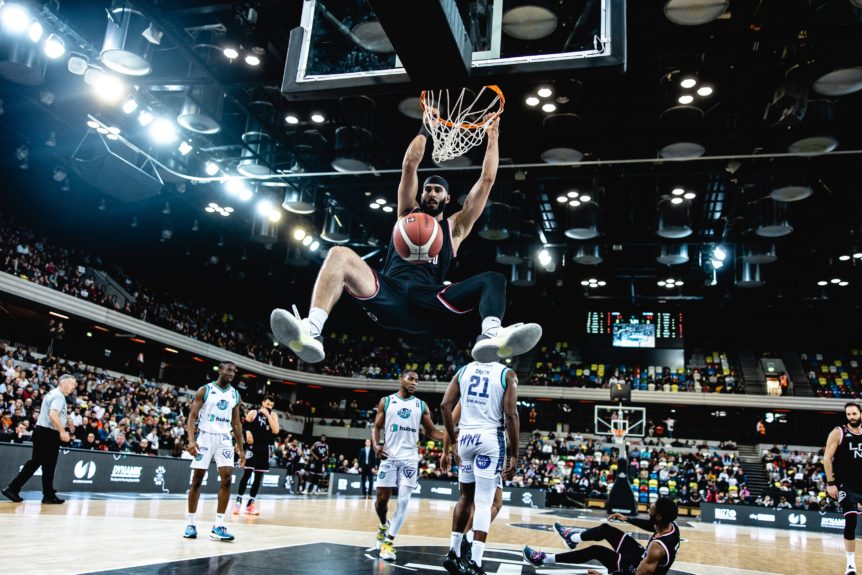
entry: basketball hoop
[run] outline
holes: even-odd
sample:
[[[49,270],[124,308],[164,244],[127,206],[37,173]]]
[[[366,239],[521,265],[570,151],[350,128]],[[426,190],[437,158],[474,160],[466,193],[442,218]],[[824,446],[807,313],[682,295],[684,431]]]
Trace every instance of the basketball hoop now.
[[[420,96],[420,102],[423,112],[423,123],[431,135],[433,143],[432,159],[437,164],[460,156],[483,141],[487,122],[491,120],[490,114],[499,114],[503,112],[505,101],[503,93],[497,85],[483,86],[475,98],[470,99],[466,88],[450,93],[448,89],[433,91],[423,91]]]

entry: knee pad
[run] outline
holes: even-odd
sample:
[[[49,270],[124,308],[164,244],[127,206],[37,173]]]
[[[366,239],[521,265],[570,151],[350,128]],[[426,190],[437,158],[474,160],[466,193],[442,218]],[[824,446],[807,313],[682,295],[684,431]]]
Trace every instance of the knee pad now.
[[[855,540],[855,534],[857,525],[858,517],[857,513],[851,513],[845,516],[844,539],[847,540]]]

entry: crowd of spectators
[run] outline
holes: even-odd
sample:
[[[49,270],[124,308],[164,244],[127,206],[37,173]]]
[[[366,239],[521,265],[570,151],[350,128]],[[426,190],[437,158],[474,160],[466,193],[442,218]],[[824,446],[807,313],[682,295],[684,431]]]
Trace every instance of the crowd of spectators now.
[[[841,511],[837,501],[827,496],[826,489],[826,478],[823,466],[823,449],[816,452],[790,451],[787,447],[774,446],[770,449],[763,452],[762,459],[770,486],[762,496],[758,497],[756,503],[768,507],[822,511]]]
[[[862,356],[862,350],[853,349],[849,351],[827,353],[804,353],[800,355],[801,362],[808,375],[809,382],[815,395],[819,397],[850,398],[859,398],[862,391],[862,367],[860,367],[860,356]]]

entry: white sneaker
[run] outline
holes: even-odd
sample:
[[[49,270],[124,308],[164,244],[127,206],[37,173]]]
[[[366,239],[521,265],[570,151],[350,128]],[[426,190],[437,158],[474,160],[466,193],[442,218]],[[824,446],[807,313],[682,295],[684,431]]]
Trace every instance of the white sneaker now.
[[[309,363],[317,363],[322,361],[325,355],[321,338],[316,338],[311,335],[309,320],[301,318],[295,306],[293,306],[293,314],[283,309],[276,309],[272,311],[270,323],[273,334],[278,342],[286,346],[292,351],[303,361]]]
[[[472,350],[472,356],[477,362],[488,363],[523,354],[532,349],[538,342],[542,335],[542,328],[538,324],[532,323],[525,324],[519,323],[500,329],[494,337],[480,336],[480,340],[475,344]]]

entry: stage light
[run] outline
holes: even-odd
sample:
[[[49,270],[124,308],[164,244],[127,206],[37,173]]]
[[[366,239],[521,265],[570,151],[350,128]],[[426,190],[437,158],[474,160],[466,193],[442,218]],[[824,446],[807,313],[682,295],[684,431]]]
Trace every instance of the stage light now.
[[[89,119],[86,123],[87,126],[92,129],[96,129],[100,127],[100,124],[96,121],[92,119]]]
[[[215,163],[211,161],[207,161],[204,168],[206,174],[209,176],[215,176],[219,171],[219,166]]]
[[[829,281],[833,284],[839,284],[842,280],[839,278],[834,278]]]
[[[552,90],[548,87],[542,87],[544,88],[540,88],[537,92],[538,96],[542,98],[547,98],[551,96],[552,94]]]
[[[544,267],[548,266],[551,263],[552,259],[550,252],[546,249],[539,250],[538,257],[539,263]]]
[[[684,195],[685,192],[683,188],[674,188],[672,191],[672,195],[675,196],[680,196]]]
[[[318,241],[314,240],[309,246],[309,250],[313,252],[318,250],[320,245]]]
[[[281,220],[282,216],[282,215],[281,211],[276,208],[273,208],[272,210],[267,217],[268,217],[269,221],[273,223],[277,223]]]
[[[370,208],[376,210],[380,208],[381,206],[375,202],[369,205]]]
[[[30,26],[28,30],[28,36],[33,43],[38,43],[42,36],[44,31],[42,26],[40,22],[34,21]]]
[[[262,216],[266,217],[272,212],[273,208],[273,204],[268,200],[264,199],[259,201],[256,207],[257,213]]]
[[[586,203],[591,201],[591,196],[585,194],[585,195],[580,196],[580,198],[579,198],[582,203]]]
[[[66,49],[64,40],[55,34],[49,35],[44,44],[43,49],[46,56],[51,59],[57,59],[65,55]]]
[[[393,207],[389,205],[384,205],[386,206],[383,206],[382,210],[387,213],[391,213],[395,210],[394,209]]]
[[[313,240],[313,238],[309,235],[302,239],[303,246],[309,247]]]
[[[175,126],[173,122],[165,118],[157,118],[151,125],[149,132],[152,139],[158,143],[174,143],[178,138],[178,134]]]
[[[113,75],[103,73],[97,77],[93,85],[93,88],[98,98],[106,102],[111,103],[119,101],[125,95],[127,88],[123,82],[117,77]]]
[[[696,194],[693,192],[688,192],[683,195],[684,199],[689,200],[693,200],[695,197],[696,199]]]
[[[296,228],[293,233],[293,235],[294,239],[298,241],[302,241],[307,235],[306,231],[302,228]]]
[[[852,256],[844,254],[846,255],[842,255],[837,258],[841,261],[848,261],[852,258],[850,257]]]
[[[251,66],[257,66],[259,65],[261,61],[259,57],[253,54],[250,54],[245,56],[245,63]]]
[[[138,109],[138,104],[135,98],[130,96],[122,105],[122,111],[127,114],[131,114]]]
[[[818,281],[817,284],[819,286],[827,286],[828,284],[828,282],[824,280],[820,280],[822,281]]]
[[[545,112],[549,113],[554,112],[557,108],[555,104],[551,103],[546,103],[542,105],[542,110]]]
[[[693,102],[694,98],[692,95],[688,94],[684,94],[678,98],[678,102],[681,104],[685,105],[689,104]]]
[[[568,200],[567,196],[563,195],[561,195],[557,197],[556,200],[558,203],[566,203]]]
[[[223,50],[223,55],[229,59],[229,60],[233,60],[237,58],[239,56],[239,52],[234,48],[232,47],[228,47]]]
[[[179,145],[178,150],[182,156],[186,156],[193,150],[193,146],[186,141],[181,141]]]
[[[386,200],[382,198],[379,198],[375,200],[376,203],[382,206],[382,205],[386,204]]]
[[[299,123],[299,119],[296,115],[288,114],[285,118],[286,123],[291,125],[295,125]]]
[[[678,197],[674,197],[671,199],[671,203],[675,205],[678,205],[683,203],[683,198],[676,196]]]
[[[722,262],[727,258],[727,253],[724,248],[720,246],[716,246],[713,251],[713,255],[715,259]]]
[[[249,201],[253,196],[252,190],[247,187],[243,187],[239,193],[239,199],[244,202]]]
[[[723,263],[721,260],[715,259],[711,259],[710,263],[711,263],[712,267],[717,270],[723,267]]]
[[[862,252],[857,252],[853,253],[853,258],[856,259],[862,259]]]
[[[839,283],[840,288],[841,287],[845,287],[849,285],[849,282],[847,281],[843,281]]]
[[[571,207],[577,207],[581,205],[581,202],[578,200],[572,200],[568,202],[568,205]]]
[[[534,96],[530,96],[526,98],[525,103],[529,106],[533,107],[537,106],[540,102],[539,98],[538,98]]]
[[[26,9],[22,6],[14,4],[8,4],[2,8],[2,13],[0,13],[0,19],[4,28],[13,34],[22,32],[27,29],[30,18]]]
[[[680,85],[683,88],[688,89],[693,88],[696,84],[697,83],[695,78],[691,77],[686,77],[681,80]]]
[[[325,121],[325,117],[320,113],[313,113],[311,116],[312,121],[316,123],[322,123]]]
[[[713,88],[709,86],[702,86],[697,89],[697,94],[700,96],[705,97],[710,96],[713,92]]]

